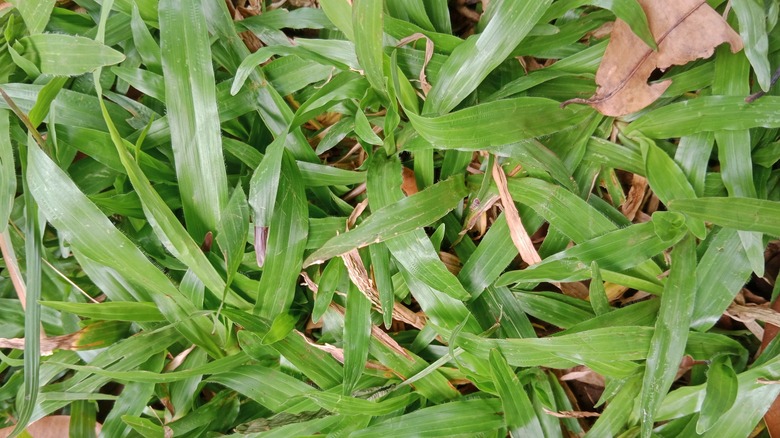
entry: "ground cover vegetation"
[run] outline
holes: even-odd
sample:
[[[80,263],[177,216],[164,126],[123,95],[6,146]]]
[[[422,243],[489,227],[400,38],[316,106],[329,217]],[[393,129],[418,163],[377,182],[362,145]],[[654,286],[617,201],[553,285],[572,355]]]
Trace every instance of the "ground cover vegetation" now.
[[[780,343],[775,336],[780,319],[776,306],[780,219],[780,98],[772,87],[780,56],[778,0],[603,1],[599,0],[303,0],[271,1],[167,0],[15,0],[0,3],[0,421],[17,435],[33,422],[43,428],[67,427],[72,436],[186,436],[304,436],[723,437],[769,436],[780,431]]]

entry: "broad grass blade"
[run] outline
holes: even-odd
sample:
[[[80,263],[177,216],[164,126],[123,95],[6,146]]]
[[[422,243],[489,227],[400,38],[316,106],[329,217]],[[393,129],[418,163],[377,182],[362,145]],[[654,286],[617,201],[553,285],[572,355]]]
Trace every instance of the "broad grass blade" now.
[[[371,335],[371,302],[354,284],[350,284],[347,294],[347,299],[344,326],[344,377],[342,393],[346,395],[351,394],[364,370],[368,356],[369,342]]]
[[[654,416],[664,396],[668,391],[677,373],[684,354],[684,346],[687,340],[690,322],[695,300],[696,284],[696,247],[694,238],[688,235],[677,244],[672,252],[671,271],[661,298],[661,305],[647,359],[640,400],[641,425],[642,435],[646,437],[650,436],[653,428]]]
[[[551,0],[523,1],[495,0],[486,12],[490,17],[490,21],[483,32],[466,40],[452,53],[440,71],[439,78],[427,96],[423,113],[438,115],[448,113],[469,95],[500,63],[504,61],[533,28],[552,2]]]
[[[206,20],[199,1],[182,3],[171,0],[160,0],[159,12],[162,65],[165,79],[167,116],[171,129],[171,137],[177,174],[188,231],[198,242],[210,231],[216,230],[222,211],[227,203],[227,181],[221,143],[214,74]]]
[[[299,276],[308,232],[308,206],[299,172],[294,160],[289,152],[283,151],[280,169],[279,190],[269,226],[267,249],[269,253],[275,255],[266,260],[259,286],[258,300],[255,305],[255,312],[262,317],[272,320],[288,310],[295,293],[296,281]]]
[[[386,87],[383,65],[383,28],[384,2],[380,0],[354,0],[352,6],[352,24],[354,31],[357,36],[354,40],[355,44],[355,52],[367,78],[372,87],[381,93],[385,93]]]
[[[193,316],[198,310],[171,283],[143,254],[127,237],[117,230],[96,206],[87,199],[61,170],[41,151],[36,148],[30,148],[30,190],[48,221],[66,236],[72,247],[95,261],[112,268],[127,281],[142,290],[148,300],[155,302],[168,321],[178,323],[177,327],[190,341],[204,347],[212,356],[219,357],[223,355],[211,334],[211,323],[204,316]]]
[[[36,34],[23,38],[18,41],[24,50],[23,56],[34,63],[40,70],[42,74],[69,76],[75,76],[94,71],[99,67],[117,64],[124,60],[125,56],[121,53],[92,39],[77,36],[56,34]]]
[[[498,350],[491,350],[489,358],[492,378],[501,399],[507,426],[511,437],[544,436],[538,419],[534,413],[532,404],[523,386]]]

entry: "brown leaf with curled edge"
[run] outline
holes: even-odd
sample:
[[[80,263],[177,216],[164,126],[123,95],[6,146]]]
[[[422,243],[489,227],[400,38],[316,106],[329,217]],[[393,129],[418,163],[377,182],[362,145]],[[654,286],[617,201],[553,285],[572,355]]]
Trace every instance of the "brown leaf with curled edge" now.
[[[603,114],[609,116],[622,116],[643,109],[659,98],[671,84],[671,79],[649,85],[647,80],[656,68],[664,70],[673,65],[682,65],[697,59],[710,57],[718,45],[728,42],[733,53],[742,50],[743,44],[739,36],[705,0],[638,0],[647,16],[650,29],[658,45],[658,50],[654,51],[629,29],[628,24],[621,20],[616,21],[610,41],[596,75],[597,93],[589,99],[574,99],[564,102],[562,106],[572,103],[588,104]]]

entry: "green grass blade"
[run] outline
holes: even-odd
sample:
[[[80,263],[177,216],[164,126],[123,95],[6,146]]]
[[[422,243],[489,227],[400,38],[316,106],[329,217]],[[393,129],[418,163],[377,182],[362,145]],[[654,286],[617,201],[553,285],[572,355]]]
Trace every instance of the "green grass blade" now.
[[[460,200],[467,194],[461,178],[453,177],[411,196],[378,209],[358,227],[333,238],[306,259],[304,266],[315,264],[345,253],[352,249],[359,248],[375,242],[387,240],[413,230],[429,225],[453,209]]]
[[[142,18],[139,11],[138,5],[135,2],[133,5],[131,21],[131,28],[134,44],[146,67],[151,70],[158,73],[162,73],[162,64],[160,48],[158,44],[154,39]]]
[[[14,154],[9,132],[10,132],[9,113],[7,110],[0,110],[0,172],[4,175],[14,175],[15,171]],[[16,186],[17,182],[15,177],[0,178],[0,233],[6,230],[16,194]]]
[[[320,4],[328,19],[351,41],[355,41],[353,23],[350,3],[346,0],[322,0]]]
[[[91,437],[95,437],[96,416],[97,410],[97,404],[91,401],[83,400],[76,400],[71,405],[69,432],[69,436]]]
[[[383,0],[354,0],[352,6],[352,24],[354,31],[359,37],[355,39],[355,52],[366,77],[373,88],[382,93],[386,91],[386,86],[383,68],[383,7]]]
[[[354,397],[348,397],[343,395],[330,392],[312,392],[305,395],[324,409],[336,413],[344,415],[364,415],[369,412],[374,416],[388,415],[405,408],[417,399],[416,394],[407,394],[397,397],[390,398],[380,402],[372,401]]]
[[[597,316],[606,314],[612,310],[610,306],[602,278],[601,272],[597,262],[591,262],[591,273],[592,279],[589,288],[589,301],[594,312]]]
[[[382,243],[378,243],[369,246],[369,250],[371,258],[371,265],[383,313],[383,320],[385,328],[389,328],[392,323],[392,309],[395,301],[394,290],[390,268],[390,252],[386,245]]]
[[[558,102],[550,99],[533,97],[523,97],[480,104],[442,116],[434,117],[419,116],[411,112],[406,111],[413,127],[421,136],[436,147],[446,149],[478,150],[513,143],[525,139],[551,134],[568,128],[586,119],[593,113],[587,109],[576,112],[569,107],[561,109]]]
[[[32,126],[38,127],[48,115],[53,101],[59,92],[69,79],[64,76],[58,76],[53,78],[45,85],[38,94],[35,104],[28,115]]]
[[[699,330],[709,330],[718,320],[748,279],[751,272],[751,268],[737,231],[730,229],[721,229],[708,235],[706,251],[701,255],[696,273],[697,283],[696,302],[692,319],[691,326]]]
[[[23,56],[34,63],[40,70],[44,74],[67,76],[75,76],[94,71],[99,67],[117,64],[126,59],[123,54],[109,47],[87,38],[76,36],[56,34],[36,34],[23,38],[18,41],[24,50]]]
[[[732,130],[743,130],[757,127],[772,128],[780,127],[780,97],[766,96],[751,103],[746,103],[743,96],[707,96],[667,105],[646,113],[635,121],[627,126],[623,132],[629,136],[634,132],[639,132],[650,138],[664,138],[679,137],[705,131]]]
[[[28,160],[23,170],[23,185],[25,205],[25,221],[24,225],[26,237],[25,244],[25,285],[26,292],[24,336],[25,340],[24,351],[24,382],[23,389],[24,397],[18,413],[17,423],[10,436],[15,436],[23,431],[32,418],[35,409],[38,403],[40,375],[41,354],[40,350],[41,328],[41,307],[39,302],[41,295],[42,278],[41,263],[42,252],[41,229],[39,225],[39,219],[38,206],[30,187],[32,183],[29,177],[30,170],[34,164],[32,160]],[[32,135],[28,134],[26,153],[22,152],[20,156],[21,160],[34,155],[32,151],[44,154],[32,139]]]
[[[344,264],[341,258],[336,257],[327,262],[318,283],[318,290],[312,314],[312,320],[318,322],[326,312],[330,305],[337,288],[347,276],[347,272]],[[390,305],[390,312],[392,309],[392,302]],[[374,261],[372,256],[372,262]]]
[[[226,264],[227,270],[227,276],[226,287],[229,287],[231,281],[238,270],[243,259],[249,225],[249,208],[246,197],[240,185],[235,188],[227,206],[227,210],[223,214],[218,225],[216,240],[219,246]]]
[[[771,380],[780,377],[780,359],[774,358],[768,362],[737,375],[738,391],[731,409],[721,416],[705,436],[709,437],[726,436],[748,436],[780,392],[780,388],[775,385],[768,385],[759,379],[767,379]],[[666,421],[691,414],[701,410],[706,394],[706,384],[678,389],[670,393],[662,405],[658,415],[658,421]]]
[[[534,414],[533,407],[525,390],[514,373],[498,350],[491,350],[489,359],[492,378],[501,399],[506,423],[511,437],[538,436],[544,436],[538,419]]]
[[[544,270],[543,272],[555,272],[556,267],[563,268],[565,272],[573,268],[587,270],[593,261],[597,261],[601,269],[620,272],[638,265],[660,253],[681,239],[685,233],[683,216],[666,216],[657,212],[654,216],[654,221],[636,225],[608,233],[596,238],[589,240],[548,258],[541,263],[532,266],[522,271],[513,271],[506,273],[500,277],[496,284],[505,285],[523,280],[528,281],[526,275],[533,275],[534,270]],[[659,228],[668,231],[668,235],[658,235]],[[577,273],[581,275],[591,276],[589,272]]]
[[[688,179],[691,183],[697,196],[701,196],[704,190],[706,175],[708,168],[710,152],[712,150],[714,137],[712,133],[706,132],[702,133],[681,137],[674,159],[684,171]]]
[[[55,4],[56,0],[13,0],[9,3],[15,5],[25,23],[30,34],[40,34],[44,29],[49,19]]]
[[[670,210],[680,212],[692,217],[718,225],[738,230],[753,231],[769,234],[775,236],[780,236],[780,224],[776,219],[780,211],[780,202],[750,198],[728,197],[711,197],[707,198],[675,200],[668,205]]]
[[[553,368],[569,368],[574,363],[603,366],[610,362],[616,365],[627,364],[627,361],[642,360],[646,358],[654,328],[636,326],[617,331],[612,328],[601,328],[573,334],[537,339],[487,339],[464,333],[458,337],[457,344],[475,356],[487,360],[491,349],[496,348],[501,351],[510,365],[526,367],[541,366]],[[627,368],[632,373],[637,367]]]
[[[401,266],[411,275],[431,288],[444,293],[458,300],[465,300],[470,296],[455,276],[447,270],[430,240],[423,230],[415,229],[408,233],[389,239],[384,242],[387,247]],[[368,171],[370,175],[367,182],[367,193],[369,197],[369,205],[378,213],[406,201],[410,201],[416,196],[432,191],[436,186],[430,188],[404,199],[400,189],[401,183],[401,163],[396,157],[388,158],[381,152],[376,152],[370,164]],[[424,202],[431,211],[439,210],[452,205],[452,197],[437,197],[433,205],[433,199]],[[451,195],[457,196],[457,191]]]
[[[596,438],[604,436],[615,436],[622,430],[630,419],[634,406],[635,398],[641,387],[641,380],[639,375],[635,375],[621,382],[615,382],[620,384],[619,390],[611,399],[607,407],[586,435],[589,438]]]
[[[737,197],[757,197],[757,192],[754,184],[751,151],[743,146],[751,143],[751,133],[747,130],[740,131],[714,132],[717,145],[723,183],[730,195]],[[746,58],[741,54],[731,54],[724,48],[719,48],[715,64],[715,76],[712,87],[714,93],[729,95],[743,96],[749,93],[750,67]],[[763,243],[760,234],[741,231],[739,234],[746,252],[756,274],[762,277],[764,268]]]
[[[363,372],[368,357],[369,343],[371,335],[371,302],[354,284],[350,284],[347,295],[346,311],[344,325],[344,382],[342,392],[345,396],[351,394]]]
[[[220,348],[210,334],[212,327],[209,321],[203,317],[193,316],[197,310],[143,254],[129,239],[114,227],[106,216],[82,194],[69,178],[41,151],[33,148],[30,154],[30,190],[48,221],[64,235],[74,249],[101,264],[114,270],[145,294],[145,298],[156,303],[169,322],[176,323],[182,334],[194,343],[202,346],[214,356],[221,356]]]
[[[642,154],[645,161],[646,175],[651,188],[661,201],[666,204],[675,199],[689,199],[696,198],[696,193],[679,166],[651,140],[640,138],[639,142],[642,149]],[[699,238],[703,238],[707,235],[703,221],[688,218],[687,223],[692,232]]]
[[[120,302],[86,303],[72,303],[56,301],[41,301],[41,305],[65,312],[71,313],[92,319],[110,321],[122,321],[155,322],[165,321],[165,318],[153,303],[143,302]]]
[[[518,254],[517,248],[513,244],[509,235],[509,228],[505,217],[502,213],[496,220],[489,229],[474,252],[469,257],[462,267],[458,277],[466,289],[474,296],[478,295],[495,281]],[[530,230],[537,228],[530,222],[526,216],[521,214],[524,225]]]
[[[595,316],[587,304],[582,300],[555,293],[541,292],[521,292],[515,294],[519,306],[527,313],[536,318],[562,328],[566,329],[593,318]]]
[[[668,391],[677,373],[684,354],[684,346],[687,340],[689,327],[695,299],[696,276],[694,274],[696,267],[696,245],[693,237],[689,235],[678,243],[672,252],[672,260],[670,276],[666,283],[661,300],[661,306],[647,359],[640,400],[641,423],[642,436],[649,437],[653,428],[654,416],[664,396]]]
[[[768,91],[770,87],[771,75],[770,66],[768,57],[769,43],[767,32],[767,18],[765,12],[764,5],[755,0],[734,0],[731,5],[739,21],[739,32],[744,42],[745,53],[756,75],[757,82],[762,90]]]
[[[712,360],[709,366],[707,374],[707,380],[704,398],[696,428],[697,433],[702,434],[712,428],[732,407],[737,397],[738,387],[738,383],[737,376],[731,364],[730,358],[725,355],[721,355]]]
[[[273,411],[278,412],[299,403],[296,397],[316,391],[316,389],[280,371],[257,365],[248,365],[237,369],[210,377],[208,381],[226,386],[254,400]],[[313,402],[309,402],[307,406],[316,406]]]
[[[638,36],[649,46],[655,50],[656,48],[656,43],[650,30],[647,18],[639,2],[635,0],[623,1],[599,0],[566,0],[556,2],[550,7],[544,17],[545,21],[563,16],[567,11],[587,5],[592,5],[612,11],[616,17],[626,22],[634,33]]]
[[[491,3],[487,12],[491,18],[485,30],[477,36],[473,36],[461,44],[450,56],[440,71],[439,79],[428,94],[423,111],[424,114],[444,114],[449,112],[468,96],[487,76],[492,71],[502,63],[533,28],[552,2],[552,0],[524,1],[497,0]]]
[[[155,190],[127,149],[133,147],[130,143],[120,137],[108,113],[103,105],[104,113],[111,137],[123,166],[141,201],[145,215],[150,225],[167,250],[187,265],[213,294],[219,298],[226,289],[225,282],[208,260],[204,253],[188,233],[161,197]],[[240,298],[230,295],[230,303],[239,307],[246,307],[246,303]]]
[[[221,143],[215,84],[210,45],[204,12],[198,2],[181,3],[170,0],[160,0],[159,11],[162,64],[165,78],[167,115],[171,128],[171,138],[183,207],[189,234],[199,241],[209,232],[216,229],[221,213],[227,203],[227,181]]]
[[[283,151],[280,169],[279,189],[272,217],[269,226],[267,246],[268,253],[274,255],[266,260],[260,281],[258,299],[255,305],[255,312],[262,317],[272,320],[288,310],[295,294],[296,282],[299,277],[308,233],[308,207],[303,185],[296,163],[289,152]]]
[[[475,399],[477,400],[457,401],[421,409],[399,417],[393,418],[352,434],[353,437],[368,438],[382,438],[390,435],[399,436],[410,436],[425,431],[425,435],[429,437],[448,437],[456,435],[467,435],[490,432],[504,426],[504,420],[497,412],[502,408],[498,399]]]

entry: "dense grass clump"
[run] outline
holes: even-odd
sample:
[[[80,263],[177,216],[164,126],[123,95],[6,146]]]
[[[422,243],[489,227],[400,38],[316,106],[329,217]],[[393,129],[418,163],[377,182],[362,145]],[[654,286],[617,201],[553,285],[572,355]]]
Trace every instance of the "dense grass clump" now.
[[[687,2],[552,0],[343,0],[295,1],[149,0],[0,1],[0,424],[14,431],[68,427],[72,436],[189,436],[435,436],[592,437],[767,436],[780,430],[773,402],[780,392],[777,286],[780,222],[780,105],[769,68],[780,64],[778,2],[744,0],[700,2],[725,36],[679,65],[652,72],[669,45],[688,41],[675,32],[658,36],[653,10],[682,8]],[[666,87],[640,107],[601,104],[608,99],[634,99],[647,85],[641,71]],[[611,33],[636,40],[624,49],[624,73],[608,71],[620,58],[607,48]]]

